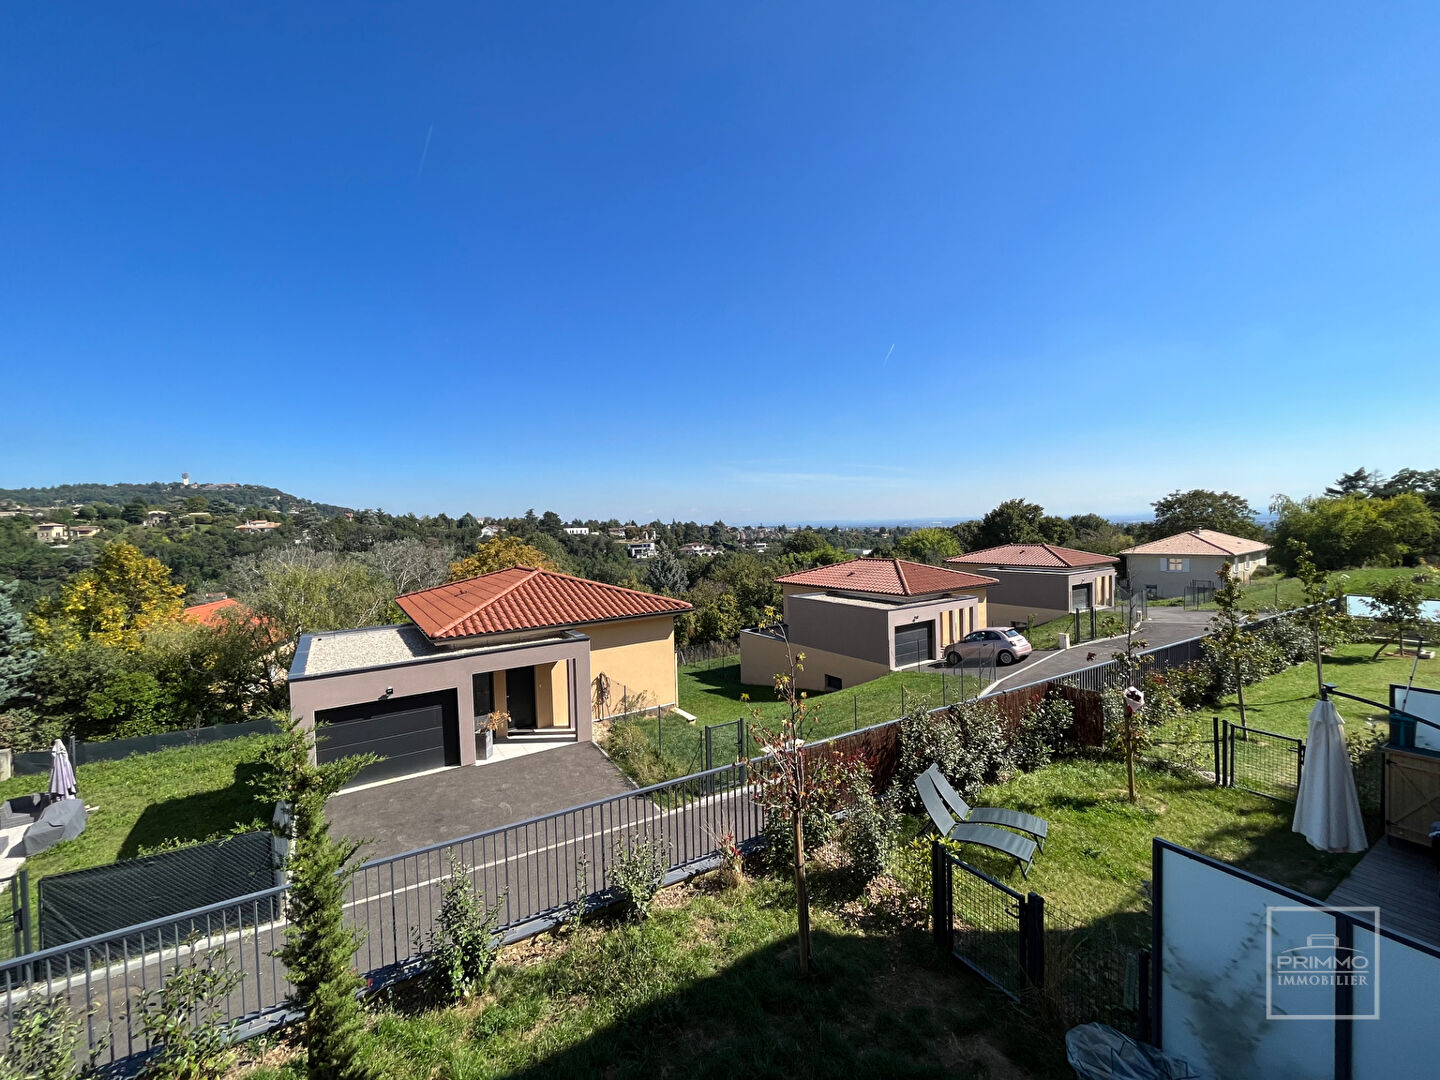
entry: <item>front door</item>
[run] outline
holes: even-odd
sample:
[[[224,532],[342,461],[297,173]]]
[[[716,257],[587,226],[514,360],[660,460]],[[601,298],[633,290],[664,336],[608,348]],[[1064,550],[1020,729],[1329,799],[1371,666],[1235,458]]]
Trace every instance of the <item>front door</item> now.
[[[505,680],[507,701],[506,706],[511,718],[511,727],[517,729],[536,729],[536,708],[535,671],[533,666],[507,670]]]

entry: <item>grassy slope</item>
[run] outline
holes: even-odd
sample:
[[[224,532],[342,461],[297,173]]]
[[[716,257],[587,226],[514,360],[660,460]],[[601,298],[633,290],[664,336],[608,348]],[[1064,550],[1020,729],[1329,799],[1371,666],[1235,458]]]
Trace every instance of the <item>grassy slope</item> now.
[[[95,807],[81,836],[26,860],[33,896],[40,877],[127,859],[168,842],[202,840],[256,820],[267,821],[273,809],[256,801],[247,782],[259,769],[257,758],[262,737],[251,736],[189,748],[171,749],[114,761],[80,765],[77,770],[78,792],[88,805]],[[48,781],[45,776],[22,776],[0,784],[0,800],[43,789]],[[0,935],[0,952],[10,951],[8,935]]]
[[[813,920],[817,975],[804,983],[795,976],[793,894],[786,883],[764,878],[725,892],[705,881],[666,892],[651,920],[640,926],[596,926],[519,950],[500,965],[492,990],[478,1005],[406,1015],[390,1011],[378,1017],[370,1050],[382,1076],[404,1080],[506,1077],[706,1078],[759,1077],[1069,1077],[1058,1037],[1024,1026],[1017,1010],[933,948],[928,935],[871,912],[844,919],[838,913],[844,897],[817,874]],[[261,1068],[253,1080],[302,1076],[294,1061],[279,1069]]]
[[[1138,804],[1128,803],[1123,762],[1088,759],[1063,761],[992,787],[975,800],[976,804],[1005,806],[1037,814],[1051,822],[1046,846],[1023,883],[1012,861],[967,848],[962,857],[1019,889],[1033,890],[1085,923],[1110,921],[1118,932],[1139,942],[1148,939],[1145,888],[1151,876],[1151,838],[1157,835],[1268,877],[1315,896],[1325,897],[1359,858],[1316,853],[1291,828],[1292,807],[1235,789],[1219,789],[1197,777],[1142,767],[1137,772]]]
[[[1254,579],[1244,590],[1244,603],[1247,608],[1259,611],[1271,608],[1287,609],[1302,605],[1304,601],[1301,583],[1296,577],[1264,577]],[[1397,579],[1412,580],[1419,571],[1415,568],[1392,567],[1388,568],[1365,568],[1337,571],[1331,574],[1331,582],[1340,586],[1343,592],[1358,595],[1369,595],[1380,585]],[[1440,576],[1422,585],[1422,593],[1426,599],[1440,599]],[[1157,603],[1178,606],[1181,602],[1178,598]],[[1202,605],[1202,610],[1215,610],[1213,602]]]

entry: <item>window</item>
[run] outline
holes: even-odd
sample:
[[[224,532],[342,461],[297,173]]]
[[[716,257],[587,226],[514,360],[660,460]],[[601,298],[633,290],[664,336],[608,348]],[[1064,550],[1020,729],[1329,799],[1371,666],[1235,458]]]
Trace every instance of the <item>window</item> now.
[[[1165,560],[1165,570],[1169,572],[1184,572],[1188,571],[1188,559],[1175,557],[1170,557]]]
[[[841,690],[843,686],[841,678],[827,673],[824,677],[824,689],[827,691],[836,691]]]
[[[479,717],[488,715],[494,711],[494,688],[492,671],[474,674],[472,678],[474,711],[474,716]]]

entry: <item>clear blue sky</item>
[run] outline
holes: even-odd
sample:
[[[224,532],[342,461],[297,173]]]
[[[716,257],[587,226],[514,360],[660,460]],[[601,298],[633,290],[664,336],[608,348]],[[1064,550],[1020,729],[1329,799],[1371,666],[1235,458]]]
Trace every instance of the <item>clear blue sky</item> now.
[[[14,5],[0,39],[0,354],[6,376],[0,486],[178,477],[271,483],[317,499],[396,510],[772,520],[969,516],[1016,494],[1060,512],[1135,512],[1174,487],[1228,487],[1263,505],[1274,492],[1310,493],[1350,467],[1440,466],[1440,126],[1440,9],[1431,4],[510,4],[164,4]]]

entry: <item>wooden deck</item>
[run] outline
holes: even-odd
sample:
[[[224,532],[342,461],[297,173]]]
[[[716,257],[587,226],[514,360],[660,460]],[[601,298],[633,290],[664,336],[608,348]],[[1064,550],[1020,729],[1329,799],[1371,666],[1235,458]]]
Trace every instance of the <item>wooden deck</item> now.
[[[1371,906],[1380,908],[1380,922],[1383,927],[1410,936],[1428,944],[1440,946],[1440,875],[1429,852],[1423,849],[1382,839],[1372,847],[1352,871],[1332,892],[1325,903],[1334,906]]]

